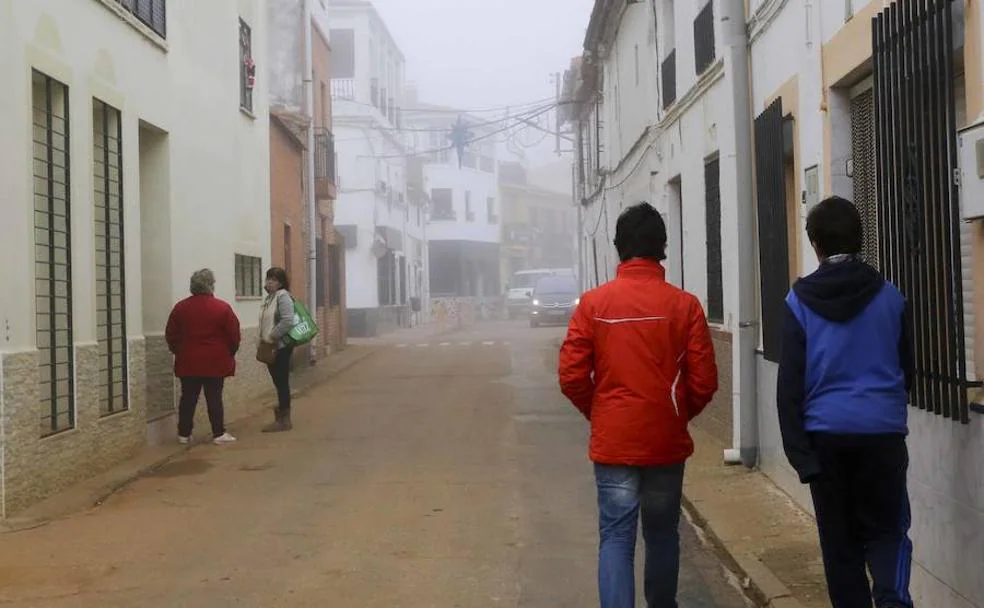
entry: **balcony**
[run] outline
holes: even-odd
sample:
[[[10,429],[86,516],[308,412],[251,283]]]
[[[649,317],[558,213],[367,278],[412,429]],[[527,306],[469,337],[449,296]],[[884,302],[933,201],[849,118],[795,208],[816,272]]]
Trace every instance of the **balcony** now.
[[[713,2],[709,1],[694,20],[694,37],[696,74],[700,77],[715,61],[715,42],[713,8]]]
[[[675,103],[677,97],[676,82],[676,54],[674,48],[664,60],[661,65],[663,108],[667,109]]]
[[[325,128],[316,128],[314,137],[315,191],[316,197],[320,200],[334,200],[337,194],[336,181],[336,157],[333,132]]]
[[[350,78],[333,78],[331,81],[331,96],[333,100],[356,100],[356,87],[355,80]]]

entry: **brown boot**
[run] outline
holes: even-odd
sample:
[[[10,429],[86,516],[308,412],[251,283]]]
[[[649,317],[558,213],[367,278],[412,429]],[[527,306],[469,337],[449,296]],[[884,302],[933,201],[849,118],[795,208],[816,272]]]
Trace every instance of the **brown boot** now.
[[[280,409],[274,409],[275,421],[262,429],[262,433],[271,433],[288,431],[292,429],[292,424],[289,410],[285,411],[281,411]]]

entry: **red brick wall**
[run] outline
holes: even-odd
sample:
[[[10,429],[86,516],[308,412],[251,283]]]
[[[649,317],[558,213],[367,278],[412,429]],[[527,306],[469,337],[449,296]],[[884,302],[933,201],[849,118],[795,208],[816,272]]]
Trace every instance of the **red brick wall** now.
[[[305,267],[306,250],[305,210],[303,184],[303,158],[302,149],[284,125],[278,119],[272,118],[270,131],[271,193],[271,237],[272,256],[270,265],[284,267],[288,272],[291,283],[291,291],[296,294],[307,294],[307,271]],[[285,226],[290,226],[290,260],[286,259],[287,251],[285,244]]]

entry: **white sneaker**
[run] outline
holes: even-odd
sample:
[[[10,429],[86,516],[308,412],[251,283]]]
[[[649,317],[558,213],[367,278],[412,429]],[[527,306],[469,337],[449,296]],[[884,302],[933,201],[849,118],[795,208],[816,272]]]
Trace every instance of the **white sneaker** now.
[[[179,436],[178,437],[178,443],[184,445],[186,445],[190,443],[191,437]]]
[[[213,443],[218,445],[227,444],[233,443],[237,441],[237,439],[228,433],[224,433],[224,434],[218,437],[214,438]]]

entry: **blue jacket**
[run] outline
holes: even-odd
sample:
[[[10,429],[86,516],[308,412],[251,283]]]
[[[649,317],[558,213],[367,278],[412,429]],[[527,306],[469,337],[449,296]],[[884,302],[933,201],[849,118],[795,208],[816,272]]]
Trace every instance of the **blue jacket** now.
[[[905,300],[897,288],[884,280],[875,269],[851,256],[841,261],[823,263],[815,273],[798,281],[787,296],[777,394],[780,423],[786,455],[802,480],[807,483],[821,472],[810,438],[811,433],[847,435],[907,434],[907,393],[911,383],[913,367]]]

